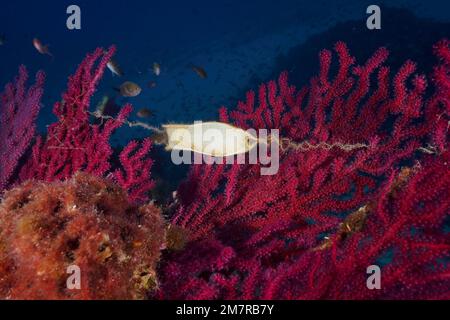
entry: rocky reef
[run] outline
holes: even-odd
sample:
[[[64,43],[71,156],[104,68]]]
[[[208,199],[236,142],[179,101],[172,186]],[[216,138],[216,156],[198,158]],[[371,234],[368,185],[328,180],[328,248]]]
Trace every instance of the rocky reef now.
[[[120,187],[108,180],[83,173],[77,173],[68,181],[47,183],[29,180],[5,193],[0,209],[0,299],[133,299],[145,297],[147,293],[157,288],[156,266],[160,258],[160,250],[166,247],[166,226],[160,210],[151,203],[139,206],[130,203],[127,195]],[[74,265],[81,269],[81,290],[71,290],[67,288],[66,282],[69,276],[67,268]]]

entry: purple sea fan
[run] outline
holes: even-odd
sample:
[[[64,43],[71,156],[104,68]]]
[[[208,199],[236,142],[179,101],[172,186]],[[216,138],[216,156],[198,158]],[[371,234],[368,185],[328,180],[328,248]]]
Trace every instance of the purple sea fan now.
[[[153,186],[150,179],[150,171],[152,162],[148,157],[148,153],[151,147],[151,141],[147,141],[142,144],[133,141],[122,151],[119,157],[123,168],[112,168],[113,150],[109,142],[111,136],[123,123],[132,110],[132,106],[127,104],[121,108],[116,118],[104,120],[99,124],[91,124],[89,110],[91,97],[94,93],[108,63],[115,52],[114,46],[106,50],[99,48],[86,56],[77,69],[74,75],[69,77],[67,90],[62,96],[62,100],[55,103],[53,111],[57,118],[57,121],[49,125],[45,137],[38,137],[32,147],[31,154],[20,170],[18,177],[18,183],[31,179],[49,182],[67,179],[71,177],[78,171],[82,171],[98,177],[114,176],[119,184],[129,193],[130,199],[145,202],[148,198],[148,192]]]
[[[14,82],[8,83],[5,87],[4,91],[0,96],[0,159],[1,163],[0,170],[0,193],[9,186],[10,180],[18,165],[20,159],[30,145],[35,133],[36,126],[35,121],[40,109],[40,102],[43,92],[43,86],[46,75],[42,72],[38,72],[36,76],[36,81],[34,85],[27,89],[26,84],[28,77],[27,69],[23,66],[20,66],[19,73]]]

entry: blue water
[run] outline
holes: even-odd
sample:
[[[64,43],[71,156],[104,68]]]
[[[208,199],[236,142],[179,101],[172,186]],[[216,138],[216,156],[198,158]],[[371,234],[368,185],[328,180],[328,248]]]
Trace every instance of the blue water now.
[[[107,71],[92,102],[93,107],[105,94],[113,96],[117,93],[112,89],[128,79],[141,85],[144,90],[140,96],[131,99],[117,98],[118,103],[132,102],[136,111],[143,107],[155,110],[156,116],[145,121],[155,125],[170,122],[190,122],[194,120],[208,120],[217,118],[217,109],[222,105],[233,107],[237,100],[242,98],[245,91],[270,78],[285,69],[291,69],[294,77],[301,81],[309,76],[309,71],[301,67],[310,67],[312,71],[317,69],[316,55],[320,45],[305,45],[314,36],[319,37],[341,23],[354,21],[353,29],[365,29],[366,9],[369,4],[377,3],[382,8],[382,27],[396,21],[383,21],[383,11],[387,6],[401,8],[421,19],[428,19],[434,23],[450,23],[450,1],[438,0],[424,2],[419,0],[371,1],[228,0],[162,1],[129,0],[125,1],[86,0],[82,1],[46,0],[38,3],[29,1],[3,1],[0,5],[0,35],[5,34],[6,42],[0,49],[0,82],[2,86],[13,77],[19,64],[25,64],[32,74],[41,68],[48,74],[39,122],[39,130],[43,132],[46,125],[54,119],[51,113],[53,103],[58,100],[66,86],[67,78],[75,69],[86,53],[99,46],[117,45],[118,51],[116,57],[126,74],[123,78],[114,77]],[[81,7],[82,30],[71,30],[66,29],[66,7],[72,3]],[[139,138],[148,134],[142,130],[126,128],[114,142],[121,145],[131,138]],[[38,54],[31,44],[34,37],[38,37],[44,43],[48,43],[55,59]],[[298,61],[292,53],[295,48],[313,52],[311,60]],[[200,79],[189,67],[190,63],[204,67],[208,74],[208,79]],[[370,35],[363,39],[347,39],[350,48],[371,44]],[[156,60],[162,67],[161,77],[156,78],[149,69]],[[149,90],[146,84],[151,80],[157,80],[157,87]],[[395,35],[396,26],[391,32],[393,37],[406,36],[409,29],[403,30],[404,35]],[[411,48],[404,47],[403,52],[407,58]],[[419,22],[414,28],[421,28]],[[343,35],[349,33],[340,29]],[[414,48],[414,38],[410,42]]]

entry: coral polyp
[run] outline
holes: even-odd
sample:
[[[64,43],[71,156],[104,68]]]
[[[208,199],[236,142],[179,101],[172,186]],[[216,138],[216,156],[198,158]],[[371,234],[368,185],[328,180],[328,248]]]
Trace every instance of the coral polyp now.
[[[76,173],[70,180],[49,183],[28,181],[5,193],[0,209],[0,299],[133,299],[144,298],[147,293],[157,288],[156,266],[160,258],[160,251],[165,245],[166,227],[160,210],[151,203],[139,207],[130,203],[127,194],[118,186],[108,180],[83,173]],[[71,265],[79,267],[81,277],[80,290],[72,290],[66,286],[70,274],[66,272]]]

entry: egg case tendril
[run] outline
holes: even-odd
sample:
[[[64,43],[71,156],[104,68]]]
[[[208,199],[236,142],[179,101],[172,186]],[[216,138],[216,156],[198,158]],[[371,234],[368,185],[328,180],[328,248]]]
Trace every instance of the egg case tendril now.
[[[334,148],[337,148],[347,152],[350,152],[354,150],[365,148],[369,148],[370,146],[364,143],[357,143],[353,144],[338,142],[329,143],[324,141],[314,144],[308,141],[295,142],[288,138],[283,137],[279,139],[277,138],[273,140],[279,145],[282,152],[286,152],[291,150],[304,152],[319,149],[326,150],[330,150]],[[165,129],[161,129],[157,127],[149,125],[145,123],[137,121],[132,121],[124,120],[123,123],[131,127],[139,126],[154,133],[150,136],[155,143],[163,145],[168,145],[169,141],[169,137]],[[89,112],[90,115],[103,120],[112,119],[112,117],[100,114],[99,112]],[[271,135],[267,137],[267,141],[262,139],[254,138],[257,140],[257,144],[270,144],[273,139]],[[228,124],[225,124],[236,129],[241,129]],[[245,145],[250,145],[246,140]],[[247,149],[247,152],[254,147]]]

